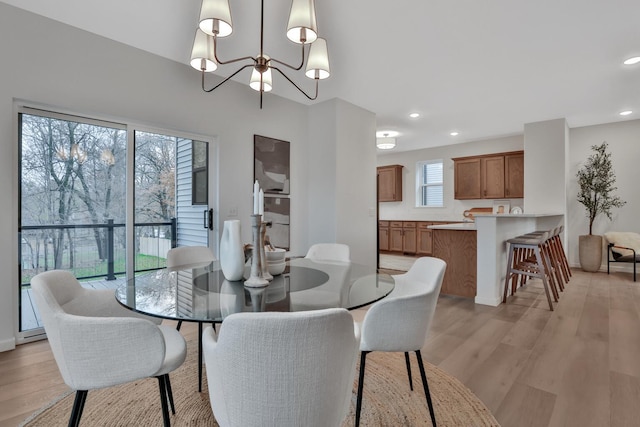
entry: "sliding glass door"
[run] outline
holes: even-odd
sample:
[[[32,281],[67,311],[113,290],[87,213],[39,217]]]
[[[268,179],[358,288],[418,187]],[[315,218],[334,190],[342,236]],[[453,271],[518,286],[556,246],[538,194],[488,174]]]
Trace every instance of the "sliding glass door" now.
[[[61,269],[70,271],[86,286],[94,288],[114,288],[121,284],[127,275],[165,267],[167,250],[178,245],[210,245],[216,253],[215,220],[209,202],[215,200],[215,181],[211,179],[210,166],[215,160],[208,141],[158,132],[137,130],[135,126],[95,120],[21,107],[18,118],[19,140],[19,213],[18,217],[19,261],[19,341],[43,335],[42,324],[31,294],[30,281],[33,276],[46,270]]]
[[[19,239],[20,280],[19,305],[19,331],[41,333],[41,322],[33,301],[29,284],[32,277],[43,271],[55,269],[70,270],[77,278],[111,278],[124,269],[125,227],[125,188],[126,131],[123,125],[34,110],[25,109],[19,114],[20,164],[18,235]]]

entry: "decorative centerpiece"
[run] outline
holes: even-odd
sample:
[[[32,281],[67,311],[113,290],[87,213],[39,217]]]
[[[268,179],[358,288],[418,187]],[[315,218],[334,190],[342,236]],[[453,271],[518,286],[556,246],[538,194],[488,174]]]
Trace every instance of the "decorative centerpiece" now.
[[[264,193],[259,187],[257,179],[254,184],[254,214],[251,216],[252,220],[252,228],[253,246],[251,267],[250,272],[250,276],[243,284],[248,287],[264,287],[268,285],[270,281],[263,275],[263,268],[264,247],[262,229],[263,226],[262,217],[264,209]]]

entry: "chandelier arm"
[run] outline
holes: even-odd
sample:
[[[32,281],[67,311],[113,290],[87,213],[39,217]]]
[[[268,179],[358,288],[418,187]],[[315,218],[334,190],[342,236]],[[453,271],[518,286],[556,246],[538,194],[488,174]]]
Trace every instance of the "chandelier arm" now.
[[[224,65],[245,60],[250,60],[254,62],[254,66],[256,62],[257,64],[257,59],[253,57],[249,56],[242,57],[229,60],[225,61],[220,60],[217,55],[217,37],[215,36],[213,37],[214,41],[214,57],[218,64]]]
[[[226,78],[221,82],[210,89],[205,89],[205,71],[202,71],[202,90],[205,92],[209,93],[213,91],[217,88],[225,83],[232,78],[237,74],[247,68],[254,66],[251,64],[247,64],[242,67]]]
[[[304,50],[305,44],[302,44],[302,53],[300,65],[296,67],[288,64],[274,58],[269,59],[273,62],[279,63],[280,64],[297,71],[301,69],[303,69],[302,68],[304,64]]]
[[[310,100],[314,100],[317,98],[318,94],[318,83],[319,79],[314,79],[316,84],[315,85],[315,94],[313,97],[309,95],[284,73],[278,68],[276,67],[270,67],[273,69],[277,71],[284,77],[303,94]]]

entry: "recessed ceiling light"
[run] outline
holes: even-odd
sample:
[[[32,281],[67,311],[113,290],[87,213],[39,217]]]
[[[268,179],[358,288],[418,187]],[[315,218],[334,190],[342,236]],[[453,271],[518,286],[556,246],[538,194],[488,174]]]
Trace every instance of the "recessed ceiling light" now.
[[[412,118],[416,118],[420,117],[420,113],[415,112],[408,115],[410,116],[408,117]]]
[[[640,62],[640,56],[635,56],[637,57],[631,57],[624,61],[624,65],[632,65],[636,64]]]
[[[399,132],[390,130],[382,130],[376,132],[376,137],[379,138],[391,137],[391,138],[399,136]]]
[[[455,131],[450,133],[451,136],[455,136],[459,135],[459,133]]]
[[[634,112],[630,110],[626,110],[621,112],[620,111],[619,115],[624,116],[625,116],[629,115],[633,113]]]

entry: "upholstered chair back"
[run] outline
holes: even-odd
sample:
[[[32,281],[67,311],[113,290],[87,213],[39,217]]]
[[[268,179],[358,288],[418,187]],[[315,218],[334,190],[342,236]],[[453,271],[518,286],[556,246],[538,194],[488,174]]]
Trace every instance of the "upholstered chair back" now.
[[[321,261],[335,261],[350,262],[350,250],[349,245],[337,243],[319,243],[311,246],[306,255],[305,258]]]
[[[173,248],[168,251],[167,254],[166,264],[168,269],[175,269],[205,266],[215,260],[215,256],[209,247],[203,246],[180,246],[182,247]]]
[[[359,334],[348,311],[341,309],[322,310],[288,313],[269,312],[232,314],[223,321],[218,336],[210,326],[203,333],[203,346],[211,404],[216,419],[222,427],[233,426],[251,427],[284,426],[327,427],[341,425],[348,412],[355,373],[355,365],[359,341]]]
[[[407,273],[394,276],[395,286],[390,295],[374,304],[366,313],[362,326],[362,332],[361,351],[399,351],[406,352],[420,350],[424,344],[429,327],[434,314],[446,267],[446,263],[440,259],[429,257],[424,257],[416,260],[413,265]]]

